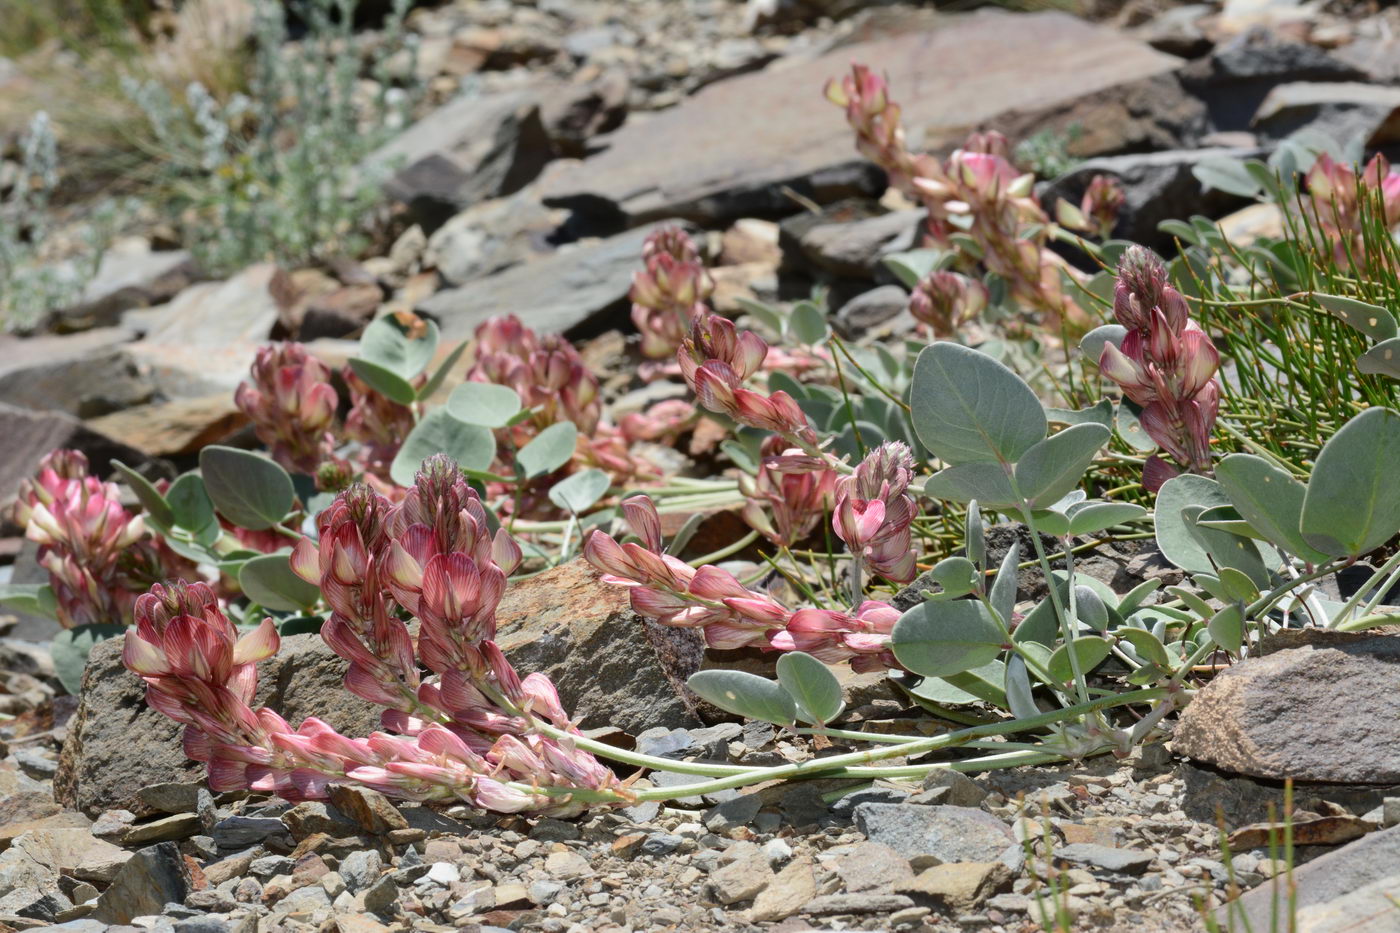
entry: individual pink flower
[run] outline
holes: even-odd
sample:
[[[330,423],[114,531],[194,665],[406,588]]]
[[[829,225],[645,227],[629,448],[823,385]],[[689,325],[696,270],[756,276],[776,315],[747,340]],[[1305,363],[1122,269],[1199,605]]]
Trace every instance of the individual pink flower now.
[[[1220,357],[1208,335],[1190,318],[1185,299],[1169,282],[1166,267],[1154,253],[1141,247],[1130,247],[1121,258],[1114,302],[1115,317],[1127,331],[1120,346],[1106,343],[1099,361],[1101,372],[1120,386],[1126,396],[1141,407],[1140,425],[1181,467],[1194,472],[1209,471],[1211,463],[1210,438],[1219,407],[1219,386],[1215,376]],[[1143,483],[1153,491],[1175,472],[1167,463],[1149,461]]]
[[[916,559],[912,541],[911,526],[915,511],[913,498],[907,492],[914,464],[910,449],[901,442],[886,442],[870,452],[852,474],[836,480],[833,528],[854,556],[867,570],[899,583],[909,583],[916,576]]]
[[[272,458],[291,471],[311,475],[334,446],[332,430],[339,398],[331,382],[331,370],[298,343],[277,343],[258,347],[251,369],[251,380],[240,383],[235,393],[235,404],[252,420],[257,437],[268,446]]]
[[[740,514],[749,525],[778,546],[792,547],[809,535],[825,513],[832,508],[836,474],[825,461],[808,457],[799,450],[788,448],[782,437],[772,436],[765,440],[760,450],[761,460],[757,476],[742,475],[738,486],[747,499]],[[794,459],[800,459],[808,469],[795,470],[790,468]]]

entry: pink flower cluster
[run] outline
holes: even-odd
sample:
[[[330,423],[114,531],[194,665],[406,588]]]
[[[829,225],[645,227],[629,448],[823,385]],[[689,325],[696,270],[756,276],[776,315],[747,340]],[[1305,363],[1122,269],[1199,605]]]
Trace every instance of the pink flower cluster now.
[[[346,366],[341,373],[350,397],[350,408],[343,425],[336,420],[339,401],[330,369],[299,343],[275,343],[258,348],[248,381],[241,383],[235,393],[235,404],[251,419],[257,436],[268,446],[273,459],[290,471],[316,476],[326,463],[343,473],[351,466],[334,455],[335,448],[345,440],[359,441],[363,446],[356,460],[359,469],[381,479],[387,478],[389,465],[414,424],[412,408],[393,401],[377,392]],[[427,377],[419,376],[415,385],[421,385]]]
[[[641,351],[647,358],[662,359],[673,356],[685,335],[692,318],[707,311],[705,302],[713,290],[713,283],[691,238],[680,227],[661,227],[647,237],[643,246],[644,270],[635,273],[629,296],[632,302],[631,318],[642,335]]]
[[[1194,472],[1209,471],[1212,460],[1209,441],[1219,406],[1219,386],[1215,376],[1220,357],[1209,336],[1191,318],[1184,298],[1168,281],[1166,265],[1152,251],[1136,246],[1128,248],[1120,261],[1114,299],[1115,318],[1128,331],[1120,347],[1106,343],[1098,363],[1102,372],[1120,386],[1127,397],[1143,408],[1140,420],[1143,428],[1181,467]],[[1144,484],[1153,492],[1178,471],[1155,455],[1144,470]]]
[[[1093,234],[1106,240],[1111,234],[1126,203],[1126,194],[1117,180],[1110,176],[1100,174],[1093,177],[1077,207],[1062,199],[1056,204],[1056,219],[1061,226]]]
[[[259,347],[251,368],[251,380],[240,384],[235,393],[235,405],[252,420],[257,437],[268,447],[272,458],[290,470],[312,475],[333,449],[335,441],[332,429],[339,397],[330,381],[332,372],[300,343],[278,343]]]
[[[58,619],[65,628],[91,624],[124,624],[130,620],[138,592],[170,571],[190,566],[158,541],[147,537],[143,518],[121,506],[119,487],[89,474],[87,458],[78,450],[58,449],[45,456],[35,478],[22,480],[11,518],[25,529],[26,538],[39,544],[38,562],[47,572],[56,598]]]
[[[504,533],[490,534],[481,502],[450,459],[431,457],[402,501],[394,505],[363,485],[350,488],[318,519],[319,541],[301,541],[291,557],[295,573],[319,586],[333,613],[322,630],[327,644],[350,663],[345,686],[356,695],[386,707],[382,731],[363,739],[344,737],[319,719],[309,718],[296,731],[271,709],[250,709],[256,686],[256,662],[275,654],[279,641],[270,619],[241,639],[204,584],[156,587],[138,602],[138,627],[127,635],[124,662],[147,682],[150,705],[186,726],[185,747],[190,757],[207,762],[212,787],[217,790],[249,788],[297,800],[322,797],[331,783],[354,783],[405,799],[459,800],[497,812],[577,813],[595,801],[626,802],[627,794],[613,774],[566,737],[549,737],[540,726],[576,734],[550,680],[538,672],[521,680],[494,642],[495,614],[509,573],[521,559],[518,547]],[[405,611],[420,620],[416,639],[401,615]],[[434,673],[422,678],[419,664]]]
[[[1394,171],[1383,155],[1376,154],[1359,175],[1354,166],[1337,162],[1323,152],[1305,177],[1310,201],[1305,207],[1333,243],[1334,257],[1340,268],[1348,269],[1354,260],[1359,260],[1364,252],[1364,240],[1362,234],[1362,204],[1368,200],[1379,207],[1384,226],[1390,231],[1400,224],[1400,172]]]
[[[944,162],[908,151],[900,124],[900,107],[890,100],[886,82],[866,66],[856,64],[849,76],[826,83],[827,99],[844,108],[857,137],[857,149],[888,172],[891,185],[923,203],[929,211],[928,232],[933,245],[951,248],[954,233],[970,235],[978,258],[987,270],[1005,279],[1012,297],[1050,316],[1053,322],[1064,319],[1082,322],[1087,316],[1061,288],[1062,266],[1046,248],[1048,220],[1032,193],[1033,175],[1019,173],[1011,163],[1007,140],[999,133],[975,134]]]
[[[509,387],[517,393],[523,406],[532,410],[531,419],[516,428],[518,443],[522,444],[541,429],[562,421],[572,421],[582,434],[591,434],[601,419],[602,411],[598,381],[570,342],[559,335],[539,335],[512,314],[490,318],[477,328],[473,361],[466,375],[467,381],[488,382]]]
[[[768,394],[743,387],[743,383],[761,367],[768,353],[767,343],[753,331],[737,332],[733,323],[716,314],[707,313],[695,317],[677,355],[683,377],[704,409],[726,415],[741,424],[777,433],[808,452],[815,450],[817,438],[805,415],[792,397],[780,389]]]
[[[890,633],[901,612],[886,603],[866,600],[851,613],[817,609],[790,610],[769,596],[743,586],[735,576],[711,564],[696,569],[663,551],[659,517],[651,500],[642,495],[623,501],[625,519],[640,542],[620,543],[601,531],[594,531],[585,542],[584,557],[603,574],[605,582],[628,587],[633,610],[666,625],[702,628],[708,645],[725,650],[754,645],[785,651],[801,650],[829,663],[849,661],[855,670],[872,671],[900,667],[889,646]]]
[[[934,270],[920,280],[911,295],[908,308],[915,319],[929,326],[936,337],[948,338],[953,336],[966,324],[978,319],[989,302],[989,291],[981,281],[959,273],[947,270]]]
[[[907,491],[913,476],[914,459],[908,446],[900,442],[886,442],[870,452],[851,475],[842,477],[835,484],[835,509],[832,526],[855,558],[868,571],[899,583],[910,583],[916,575],[916,558],[912,540],[911,526],[915,511],[914,501]]]

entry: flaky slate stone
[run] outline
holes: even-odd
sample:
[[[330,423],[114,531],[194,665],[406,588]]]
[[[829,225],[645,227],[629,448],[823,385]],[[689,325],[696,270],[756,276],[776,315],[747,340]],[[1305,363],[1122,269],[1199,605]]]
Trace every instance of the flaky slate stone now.
[[[885,844],[907,859],[928,855],[943,863],[996,861],[1008,847],[1015,846],[1016,841],[1010,829],[999,819],[979,809],[953,806],[934,806],[898,803],[863,803],[856,807],[854,814],[856,826],[870,841]]]
[[[445,340],[466,339],[487,317],[516,313],[526,325],[540,332],[582,336],[602,329],[605,325],[625,321],[625,314],[609,315],[624,310],[634,271],[641,269],[641,245],[653,228],[646,226],[591,243],[572,246],[547,257],[512,267],[456,288],[444,290],[419,303],[416,310],[439,321]]]
[[[145,463],[147,459],[141,452],[120,441],[94,431],[72,416],[58,411],[33,411],[0,402],[0,479],[0,504],[8,501],[16,494],[20,480],[33,475],[41,458],[55,448],[66,447],[81,450],[100,474],[107,475],[109,460],[116,458],[134,466]]]
[[[1292,648],[1242,661],[1226,670],[1199,691],[1183,713],[1174,734],[1173,747],[1178,754],[1224,770],[1257,778],[1371,784],[1400,783],[1400,637],[1361,636],[1332,646]]]
[[[107,809],[142,810],[138,792],[145,785],[174,781],[201,781],[204,766],[185,757],[180,742],[183,727],[146,706],[144,684],[121,664],[121,638],[96,644],[85,672],[80,706],[71,721],[54,782],[54,796],[65,805],[92,815]],[[284,637],[279,655],[259,666],[259,689],[254,706],[269,705],[296,726],[306,717],[316,715],[350,736],[365,736],[378,727],[380,710],[344,690],[342,683],[346,665],[315,634]]]
[[[822,202],[881,187],[855,149],[851,133],[841,112],[821,97],[825,80],[848,73],[851,61],[866,62],[887,75],[911,135],[933,149],[956,144],[973,128],[986,125],[1009,111],[1035,112],[1111,87],[1170,71],[1179,61],[1106,28],[1055,11],[1010,16],[985,9],[974,14],[936,19],[936,28],[843,47],[805,62],[785,61],[778,67],[716,83],[644,123],[628,124],[612,136],[608,150],[548,177],[543,183],[547,201],[630,224],[673,215],[713,221],[763,213],[793,213],[793,203],[781,190],[785,185]]]
[[[552,678],[566,709],[586,727],[612,725],[635,734],[656,726],[681,728],[699,725],[694,696],[684,689],[684,680],[701,667],[703,639],[695,629],[667,627],[642,618],[631,610],[626,588],[604,584],[597,573],[580,558],[541,575],[511,583],[499,609],[497,642],[522,676],[539,670]]]
[[[159,914],[167,903],[181,904],[194,885],[190,872],[175,842],[163,842],[139,850],[118,872],[112,883],[98,899],[92,918],[112,924],[124,924],[136,917]]]

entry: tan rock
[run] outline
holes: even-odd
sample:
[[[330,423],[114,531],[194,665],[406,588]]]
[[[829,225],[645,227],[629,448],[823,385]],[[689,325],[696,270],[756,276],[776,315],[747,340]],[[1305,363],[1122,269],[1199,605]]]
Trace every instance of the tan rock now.
[[[893,887],[896,893],[906,895],[919,902],[927,902],[952,908],[971,908],[1007,885],[1011,879],[1011,872],[1005,864],[1000,862],[959,862],[940,865],[928,868],[912,879],[899,882]]]
[[[383,834],[390,831],[409,828],[407,821],[388,798],[376,791],[351,785],[337,785],[330,785],[328,792],[331,803],[358,823],[368,832],[375,834]]]
[[[803,856],[795,859],[782,869],[763,891],[759,893],[750,912],[751,921],[756,923],[782,920],[796,913],[816,895],[816,884],[812,861],[809,857]]]

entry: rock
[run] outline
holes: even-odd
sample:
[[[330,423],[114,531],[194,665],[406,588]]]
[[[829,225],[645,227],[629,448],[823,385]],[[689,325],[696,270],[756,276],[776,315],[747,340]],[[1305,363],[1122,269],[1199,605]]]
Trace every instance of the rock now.
[[[558,690],[565,707],[584,727],[610,725],[635,733],[657,725],[680,728],[700,725],[695,700],[683,687],[685,679],[700,668],[704,641],[693,630],[661,626],[632,612],[626,590],[601,583],[597,572],[579,559],[534,577],[516,582],[508,588],[497,613],[497,643],[522,675],[538,671],[548,674]]]
[[[1359,37],[1331,53],[1335,59],[1362,72],[1370,82],[1380,84],[1400,84],[1400,36],[1381,37]]]
[[[0,437],[5,438],[0,450],[0,502],[8,501],[16,494],[20,480],[33,476],[42,457],[60,446],[81,450],[97,471],[105,476],[111,459],[120,459],[134,467],[144,465],[148,460],[141,452],[125,443],[93,430],[71,416],[58,411],[33,411],[0,402]]]
[[[614,68],[589,81],[564,84],[550,84],[540,92],[541,117],[551,146],[559,155],[581,159],[589,153],[591,140],[600,134],[610,132],[621,126],[627,116],[630,83],[625,69]]]
[[[923,792],[920,796],[919,803],[937,803],[963,807],[978,807],[988,795],[987,790],[963,773],[947,769],[931,771],[924,779],[922,783]],[[931,794],[937,794],[938,799],[934,800],[921,799]]]
[[[1400,141],[1400,89],[1352,82],[1296,82],[1275,86],[1263,100],[1252,122],[1252,128],[1273,139],[1282,139],[1307,127],[1344,143],[1358,137],[1368,150]]]
[[[0,849],[6,849],[15,838],[33,830],[44,829],[87,828],[91,822],[80,813],[66,810],[55,802],[50,794],[36,790],[9,794],[0,799]]]
[[[1194,3],[1165,9],[1146,23],[1132,30],[1134,36],[1161,51],[1185,58],[1195,58],[1209,52],[1213,44],[1201,27],[1201,20],[1215,12],[1214,6],[1207,4]]]
[[[1327,902],[1308,906],[1297,911],[1296,918],[1297,929],[1309,933],[1354,933],[1358,930],[1378,930],[1393,929],[1400,925],[1400,872],[1396,872]]]
[[[855,809],[855,825],[871,841],[886,844],[906,858],[929,855],[941,862],[993,861],[1016,842],[1009,828],[995,817],[976,809],[952,806],[929,806],[910,804],[864,803]]]
[[[778,225],[772,222],[755,218],[744,218],[735,222],[721,236],[719,262],[723,265],[739,265],[759,263],[776,268],[782,260],[783,252],[780,246],[780,231]]]
[[[0,336],[0,401],[23,408],[62,411],[83,419],[147,402],[155,391],[155,385],[120,351],[121,345],[134,338],[133,331],[118,327],[106,327],[66,336],[44,336],[28,338]]]
[[[23,885],[16,887],[0,898],[0,915],[15,916],[34,922],[55,921],[59,914],[72,907],[71,901],[59,891],[51,888],[42,888],[32,885]]]
[[[848,851],[836,858],[831,866],[841,878],[845,889],[849,893],[892,893],[894,885],[913,878],[914,874],[907,858],[888,845],[878,842],[865,841],[850,847]]]
[[[1216,916],[1221,923],[1235,925],[1234,929],[1268,930],[1275,914],[1286,916],[1292,894],[1300,921],[1307,917],[1329,922],[1339,912],[1323,909],[1325,905],[1339,906],[1348,895],[1370,889],[1350,903],[1356,910],[1347,912],[1353,930],[1388,930],[1392,925],[1385,921],[1373,926],[1355,925],[1369,915],[1359,909],[1373,901],[1370,895],[1378,890],[1393,889],[1397,861],[1400,857],[1400,826],[1373,833],[1293,868],[1289,885],[1277,884],[1267,880],[1235,901],[1218,908]],[[1300,925],[1296,928],[1311,933],[1314,927]],[[1320,929],[1329,930],[1334,928],[1323,925]]]
[[[894,893],[908,896],[918,903],[955,910],[965,910],[973,907],[1010,884],[1012,872],[1002,861],[960,862],[937,865],[926,869],[911,879],[894,884]]]
[[[219,821],[213,829],[212,836],[217,846],[222,849],[240,848],[261,843],[268,839],[287,833],[287,826],[283,821],[274,817],[252,817],[234,815]]]
[[[511,197],[493,199],[474,205],[450,218],[429,237],[424,259],[426,266],[435,268],[449,285],[461,285],[509,267],[547,255],[553,250],[545,240],[558,225],[557,212],[544,207],[528,189]]]
[[[104,253],[94,276],[86,285],[79,300],[72,306],[54,311],[51,316],[51,326],[65,332],[113,325],[125,311],[157,305],[169,300],[199,278],[192,256],[185,250],[153,251],[145,240],[131,239],[115,244]]]
[[[709,887],[717,901],[726,905],[753,899],[774,880],[774,875],[767,861],[756,849],[710,874]]]
[[[328,791],[331,803],[354,820],[366,832],[377,835],[400,829],[407,829],[409,824],[388,798],[374,790],[346,784],[331,784]]]
[[[804,856],[794,860],[781,870],[756,897],[749,913],[751,921],[759,923],[783,920],[797,912],[816,895],[816,882],[811,858]]]
[[[1263,238],[1281,238],[1284,234],[1285,226],[1283,214],[1278,206],[1270,202],[1252,204],[1219,219],[1217,223],[1226,239],[1232,244],[1240,247],[1252,245]]]
[[[910,294],[900,286],[884,285],[858,295],[841,306],[832,319],[833,326],[842,335],[849,339],[858,340],[873,328],[895,317],[908,307]]]
[[[89,427],[106,435],[119,437],[149,457],[175,457],[195,454],[204,447],[224,440],[248,423],[249,419],[234,403],[232,394],[227,391],[207,396],[142,405],[91,419],[87,423]]]
[[[416,219],[428,232],[437,228],[447,217],[479,201],[514,193],[534,178],[553,155],[535,92],[526,90],[479,96],[462,96],[431,112],[368,157],[361,170],[369,174],[392,173],[384,186],[388,196],[409,204]]]
[[[1258,149],[1198,149],[1133,154],[1088,160],[1038,190],[1042,203],[1051,214],[1062,197],[1077,207],[1085,190],[1096,175],[1105,175],[1118,179],[1127,198],[1113,232],[1115,238],[1129,239],[1161,250],[1171,248],[1172,236],[1157,229],[1162,220],[1188,218],[1194,215],[1219,216],[1245,203],[1245,199],[1214,189],[1206,189],[1192,173],[1192,167],[1204,160],[1222,158],[1237,159],[1256,158],[1266,153]]]
[[[190,872],[175,843],[164,842],[139,850],[120,869],[110,885],[99,898],[91,917],[109,923],[127,923],[136,917],[160,913],[166,903],[182,903],[192,887]]]
[[[70,723],[54,784],[56,800],[92,815],[111,808],[140,809],[137,791],[145,785],[168,781],[198,782],[203,776],[203,766],[185,758],[180,741],[182,727],[146,706],[144,684],[122,666],[120,638],[97,643],[89,657],[80,704]],[[279,654],[260,665],[259,687],[254,706],[270,705],[295,725],[308,716],[317,715],[347,735],[364,736],[378,728],[380,710],[343,690],[345,664],[315,634],[284,637]]]
[[[123,837],[123,843],[129,845],[183,839],[198,834],[201,829],[201,821],[197,814],[191,813],[180,813],[132,826]]]
[[[754,793],[736,797],[713,808],[703,816],[704,826],[712,832],[721,833],[750,824],[757,815],[762,805],[762,799]]]
[[[546,257],[438,293],[419,303],[416,310],[439,321],[445,340],[461,340],[471,335],[479,323],[494,315],[517,312],[525,324],[541,332],[580,336],[625,321],[625,315],[609,315],[624,308],[634,272],[641,267],[641,247],[652,228],[639,228],[590,244],[575,245]]]
[[[541,184],[547,203],[569,207],[603,221],[630,225],[675,215],[712,222],[750,216],[793,212],[793,203],[781,190],[787,186],[820,203],[855,194],[879,194],[879,175],[855,153],[852,135],[840,112],[822,100],[820,90],[827,79],[848,74],[851,60],[872,63],[887,75],[908,127],[931,149],[960,144],[969,128],[986,125],[1012,109],[1034,112],[1116,85],[1169,71],[1177,61],[1105,28],[1054,11],[1019,15],[1014,25],[1002,14],[987,10],[939,21],[937,28],[841,47],[822,56],[715,83],[647,121],[623,126],[611,139],[610,149],[549,175]]]
[[[927,216],[926,211],[918,209],[896,211],[852,220],[833,219],[829,222],[815,222],[820,219],[813,215],[804,215],[784,221],[781,230],[797,240],[796,246],[802,258],[815,269],[835,275],[873,280],[881,270],[881,262],[886,256],[913,248]],[[783,244],[790,250],[792,245],[785,235]]]
[[[244,341],[261,342],[268,338],[281,313],[292,304],[294,298],[289,277],[270,262],[249,267],[226,281],[196,285],[184,290],[167,304],[152,310],[151,317],[156,323],[141,342],[148,346],[179,346],[185,348],[217,348]]]
[[[1311,44],[1281,40],[1266,30],[1255,30],[1239,36],[1207,56],[1185,66],[1179,73],[1183,86],[1206,103],[1211,127],[1216,130],[1247,130],[1260,104],[1275,85],[1300,81],[1365,81],[1363,72]]]
[[[1384,636],[1362,636],[1327,647],[1300,647],[1246,659],[1224,671],[1199,691],[1180,719],[1172,740],[1176,753],[1232,772],[1260,778],[1371,784],[1400,783],[1400,639]],[[1365,717],[1354,714],[1360,708],[1368,709]]]
[[[398,898],[398,889],[392,876],[386,875],[363,892],[363,901],[365,910],[374,913],[388,913]]]
[[[557,851],[549,854],[546,860],[545,867],[546,873],[552,877],[566,882],[593,875],[593,871],[588,860],[576,852],[568,851]]]
[[[910,898],[902,895],[884,894],[831,894],[814,898],[801,908],[803,913],[818,916],[825,916],[850,914],[883,913],[905,909],[915,906]]]
[[[371,850],[359,850],[349,854],[341,861],[338,871],[345,883],[348,890],[355,893],[368,888],[379,878],[383,868],[382,860],[378,852]]]
[[[1054,858],[1071,863],[1090,866],[1108,871],[1130,874],[1141,874],[1155,858],[1155,854],[1149,851],[1119,848],[1088,843],[1073,843],[1054,849]]]

